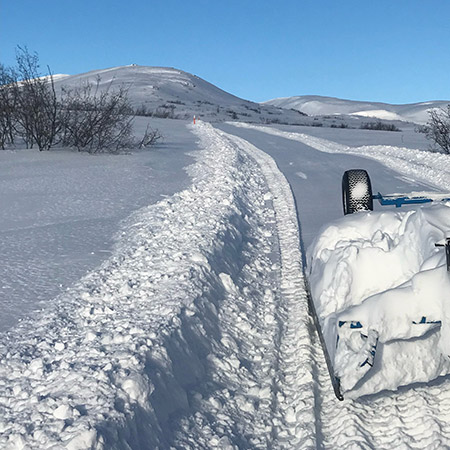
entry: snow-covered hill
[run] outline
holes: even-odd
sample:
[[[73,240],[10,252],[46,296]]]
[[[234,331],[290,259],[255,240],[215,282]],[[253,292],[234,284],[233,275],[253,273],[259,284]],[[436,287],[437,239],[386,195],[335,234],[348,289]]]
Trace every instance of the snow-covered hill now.
[[[62,87],[73,89],[89,83],[96,83],[99,78],[100,90],[117,88],[121,86],[127,87],[130,101],[134,108],[141,113],[166,118],[190,119],[195,115],[199,118],[210,121],[225,120],[239,120],[251,122],[302,124],[303,114],[293,110],[287,111],[271,105],[263,105],[242,99],[226,92],[197,76],[172,68],[142,66],[134,65],[116,67],[63,77],[59,77],[54,81],[58,91]]]
[[[425,123],[428,119],[428,115],[427,111],[434,108],[445,107],[450,101],[433,101],[418,103],[400,105],[396,105],[385,103],[356,101],[340,99],[336,98],[311,95],[272,99],[261,104],[264,105],[271,105],[283,108],[297,110],[313,116],[320,115],[351,115],[376,118],[384,120],[396,120],[420,123]]]

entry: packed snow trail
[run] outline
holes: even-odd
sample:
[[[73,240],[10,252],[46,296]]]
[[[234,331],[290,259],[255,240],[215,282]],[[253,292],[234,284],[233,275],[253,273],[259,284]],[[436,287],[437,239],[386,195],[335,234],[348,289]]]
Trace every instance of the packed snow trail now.
[[[266,133],[292,140],[300,142],[322,152],[329,153],[347,154],[376,160],[380,162],[384,165],[406,176],[410,176],[417,180],[432,184],[447,191],[450,191],[450,168],[448,168],[448,156],[440,153],[433,153],[423,150],[384,145],[369,145],[353,147],[337,143],[332,141],[302,133],[296,133],[278,130],[274,128],[253,125],[242,123],[232,123],[238,127],[253,129]]]
[[[304,248],[308,248],[321,228],[333,220],[342,217],[342,203],[341,182],[344,171],[353,168],[359,168],[366,169],[371,176],[373,189],[376,193],[379,189],[382,193],[401,192],[409,192],[415,190],[430,190],[429,183],[425,182],[420,182],[388,168],[380,161],[359,156],[357,152],[358,147],[350,148],[354,153],[349,153],[350,147],[341,145],[331,141],[317,138],[323,144],[328,141],[329,146],[322,145],[322,148],[330,148],[329,152],[319,151],[296,139],[299,133],[278,130],[272,127],[242,126],[237,127],[231,123],[216,125],[225,132],[239,135],[273,157],[281,170],[288,180],[296,197],[301,220],[302,236]],[[356,142],[363,143],[367,140],[371,140],[372,131],[366,131],[366,135],[361,132],[355,135]],[[347,153],[330,152],[334,149],[344,149]],[[375,210],[381,208],[375,201],[374,203]],[[298,130],[298,126],[289,129]],[[348,130],[352,132],[360,130]]]

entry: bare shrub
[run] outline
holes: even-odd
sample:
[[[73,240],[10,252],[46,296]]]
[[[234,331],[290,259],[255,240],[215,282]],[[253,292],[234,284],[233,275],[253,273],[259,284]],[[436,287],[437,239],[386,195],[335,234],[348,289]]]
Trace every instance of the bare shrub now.
[[[155,130],[151,128],[149,124],[148,124],[145,132],[141,140],[138,141],[136,146],[140,149],[145,148],[147,148],[156,144],[162,137],[161,133],[157,129]]]
[[[5,149],[7,145],[13,145],[15,136],[14,115],[15,103],[13,85],[15,81],[13,71],[0,63],[0,148]]]
[[[20,138],[30,149],[36,144],[40,151],[49,149],[57,144],[92,153],[106,152],[113,153],[125,149],[149,147],[158,141],[161,137],[158,130],[154,130],[148,127],[142,139],[136,140],[132,133],[132,125],[135,115],[128,99],[128,90],[122,86],[112,89],[112,82],[104,89],[100,89],[100,77],[95,84],[88,83],[77,89],[63,88],[60,97],[56,95],[53,77],[49,67],[47,76],[41,76],[39,72],[39,59],[37,53],[30,53],[27,48],[17,47],[16,56],[17,68],[7,68],[0,64],[0,148],[4,149]],[[174,104],[167,108],[173,116]]]
[[[24,138],[27,147],[32,147],[35,142],[40,151],[48,150],[56,143],[61,126],[58,102],[54,86],[53,77],[49,68],[47,76],[42,77],[39,71],[39,59],[36,53],[31,54],[26,47],[18,47],[16,53],[17,71],[14,77],[16,81],[10,86],[13,99],[14,108],[12,112],[15,123],[15,131]]]
[[[429,110],[429,118],[426,130],[426,136],[433,144],[430,150],[439,151],[450,155],[450,105],[448,105],[446,109],[442,108]]]
[[[109,152],[114,152],[133,147],[132,126],[133,112],[128,100],[128,91],[122,86],[115,90],[111,89],[111,83],[106,90],[99,90],[101,78],[98,78],[95,85],[88,83],[78,89],[69,90],[63,88],[62,96],[63,112],[63,144],[70,147],[74,147],[81,151],[86,151],[90,153]]]
[[[360,129],[374,130],[381,131],[388,131],[399,132],[402,130],[393,124],[386,123],[381,121],[382,120],[379,120],[375,122],[364,122],[360,125]]]

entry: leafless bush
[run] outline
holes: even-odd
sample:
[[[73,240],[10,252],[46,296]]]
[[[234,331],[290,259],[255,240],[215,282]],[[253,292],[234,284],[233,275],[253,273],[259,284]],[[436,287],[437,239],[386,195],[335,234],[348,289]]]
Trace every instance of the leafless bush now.
[[[175,105],[169,105],[165,104],[165,105],[160,106],[153,111],[151,115],[154,117],[158,118],[162,118],[167,119],[165,118],[173,119],[177,118],[174,113],[175,109]]]
[[[71,90],[63,89],[62,97],[63,113],[63,144],[70,147],[74,147],[81,151],[86,151],[90,153],[109,152],[116,152],[125,148],[131,148],[133,145],[132,128],[133,112],[128,100],[128,91],[122,86],[115,90],[111,89],[111,83],[106,90],[100,90],[100,77],[95,84],[86,84],[80,88]]]
[[[379,120],[375,122],[363,122],[360,126],[361,129],[373,130],[382,131],[390,131],[397,132],[401,131],[398,127],[393,124],[386,123],[381,121],[382,120]]]
[[[429,119],[427,125],[426,136],[433,144],[432,150],[436,150],[450,155],[450,105],[448,105],[446,109],[442,108],[429,110]]]
[[[154,115],[152,113],[145,104],[141,104],[140,106],[135,109],[134,114],[137,116],[146,116],[146,117]]]
[[[5,149],[7,145],[11,145],[14,144],[15,132],[13,111],[14,112],[15,107],[15,101],[12,87],[15,80],[13,72],[8,68],[0,64],[0,148]]]
[[[426,125],[417,124],[414,128],[414,130],[416,133],[420,133],[427,134],[429,131],[429,127]]]
[[[137,146],[139,149],[146,148],[147,148],[156,144],[162,137],[161,133],[157,129],[155,130],[150,127],[148,124],[145,132],[141,140],[137,142]]]
[[[112,88],[112,83],[105,89],[100,89],[100,77],[95,84],[87,84],[77,89],[62,89],[61,97],[56,95],[52,74],[48,67],[48,76],[41,77],[39,71],[39,60],[36,53],[30,53],[27,48],[17,47],[16,58],[17,68],[7,68],[0,64],[0,149],[12,144],[18,136],[30,149],[35,143],[40,150],[47,150],[59,143],[63,145],[92,153],[107,152],[117,152],[123,149],[147,147],[157,142],[161,137],[158,131],[148,127],[142,139],[136,140],[132,133],[132,125],[135,115],[128,99],[128,91],[122,86]],[[173,113],[174,105],[168,108]]]
[[[39,70],[39,60],[36,53],[31,54],[26,47],[17,47],[16,56],[17,66],[15,80],[9,88],[13,99],[14,108],[12,112],[15,123],[15,131],[23,137],[28,147],[32,147],[35,142],[40,151],[49,150],[57,139],[61,126],[56,93],[54,88],[53,77],[49,69],[47,76],[41,77]]]

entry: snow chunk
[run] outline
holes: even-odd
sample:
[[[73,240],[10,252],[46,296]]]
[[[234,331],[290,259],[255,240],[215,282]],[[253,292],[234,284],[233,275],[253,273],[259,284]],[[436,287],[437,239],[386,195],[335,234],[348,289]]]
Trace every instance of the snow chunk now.
[[[230,275],[225,273],[221,273],[220,272],[219,277],[225,289],[231,294],[238,295],[239,293],[238,289],[232,279]]]
[[[53,411],[53,416],[56,418],[61,419],[63,420],[72,418],[73,414],[73,410],[71,406],[63,404],[64,405],[61,405]]]

